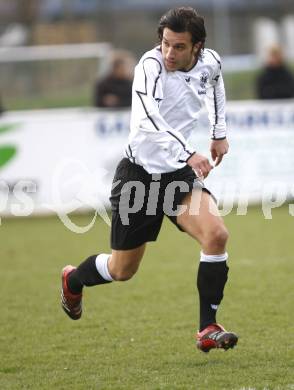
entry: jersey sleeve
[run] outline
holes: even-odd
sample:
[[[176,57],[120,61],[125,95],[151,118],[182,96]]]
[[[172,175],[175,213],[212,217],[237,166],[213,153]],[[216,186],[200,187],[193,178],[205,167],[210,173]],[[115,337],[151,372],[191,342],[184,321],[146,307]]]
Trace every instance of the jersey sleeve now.
[[[181,133],[172,128],[164,119],[161,115],[159,109],[160,101],[164,98],[163,94],[162,75],[162,65],[160,61],[154,57],[146,57],[136,66],[133,85],[133,96],[132,111],[137,129],[147,134],[149,138],[160,146],[163,150],[167,151],[171,158],[179,162],[186,162],[195,151],[187,142]]]
[[[211,134],[211,138],[215,140],[222,139],[226,137],[226,122],[225,115],[226,117],[225,108],[226,100],[224,84],[222,75],[221,70],[221,62],[219,57],[217,53],[213,51],[210,51],[214,61],[213,66],[211,78],[210,78],[207,90],[205,102],[208,111],[208,115],[211,126],[210,132]]]

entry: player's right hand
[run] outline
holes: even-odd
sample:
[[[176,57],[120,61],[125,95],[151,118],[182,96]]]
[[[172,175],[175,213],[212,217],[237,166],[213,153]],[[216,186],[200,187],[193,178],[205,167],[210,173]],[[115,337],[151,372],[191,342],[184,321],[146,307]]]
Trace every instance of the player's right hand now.
[[[207,157],[201,155],[196,153],[194,153],[187,161],[188,165],[193,168],[196,173],[197,177],[202,178],[206,178],[213,167],[210,163]]]

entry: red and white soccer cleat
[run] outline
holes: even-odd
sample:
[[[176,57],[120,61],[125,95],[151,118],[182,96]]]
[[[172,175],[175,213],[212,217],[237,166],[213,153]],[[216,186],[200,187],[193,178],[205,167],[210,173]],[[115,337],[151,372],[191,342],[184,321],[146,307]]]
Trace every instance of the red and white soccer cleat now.
[[[82,293],[80,294],[73,294],[69,291],[67,283],[67,276],[77,268],[70,265],[68,265],[63,268],[62,273],[62,277],[61,300],[61,305],[66,314],[72,319],[75,320],[81,319],[80,318],[82,314]]]
[[[235,347],[238,341],[238,336],[231,332],[227,332],[221,325],[217,324],[211,324],[201,331],[197,333],[196,337],[197,341],[197,348],[204,352],[208,352],[214,348],[221,348],[225,350]]]

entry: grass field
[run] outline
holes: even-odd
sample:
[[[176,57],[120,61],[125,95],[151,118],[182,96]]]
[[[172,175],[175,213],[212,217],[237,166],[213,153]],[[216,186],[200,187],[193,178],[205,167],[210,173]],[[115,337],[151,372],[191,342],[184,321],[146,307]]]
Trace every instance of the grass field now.
[[[12,98],[10,94],[4,94],[5,98],[4,105],[8,111],[13,110],[39,109],[54,108],[77,107],[88,107],[93,105],[93,88],[92,84],[77,87],[57,89],[54,92],[46,90],[35,95],[26,94],[22,96],[15,97],[15,93]],[[226,87],[226,95],[228,100],[236,100],[253,99],[256,97],[255,86],[257,71],[248,71],[244,72],[224,73],[224,79]]]
[[[272,220],[265,220],[259,207],[250,209],[247,216],[236,216],[233,212],[224,219],[231,232],[230,246],[230,279],[218,319],[228,328],[238,333],[240,338],[237,348],[229,351],[212,351],[207,355],[195,349],[193,337],[198,323],[195,277],[199,248],[190,238],[180,233],[168,222],[163,226],[159,241],[149,246],[138,274],[129,282],[101,286],[85,290],[83,319],[75,322],[67,318],[61,310],[59,302],[60,270],[67,263],[77,264],[89,254],[108,250],[109,227],[99,220],[87,234],[78,235],[67,230],[57,218],[3,220],[0,227],[1,253],[0,390],[37,389],[127,389],[261,390],[294,390],[293,361],[293,262],[294,218],[289,215],[287,207],[274,210]],[[87,224],[92,216],[74,217],[77,224]]]

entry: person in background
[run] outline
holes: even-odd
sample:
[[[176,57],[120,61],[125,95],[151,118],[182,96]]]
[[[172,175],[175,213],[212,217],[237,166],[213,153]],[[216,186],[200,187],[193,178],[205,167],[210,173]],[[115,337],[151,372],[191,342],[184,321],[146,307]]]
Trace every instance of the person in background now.
[[[125,54],[117,54],[112,60],[110,72],[105,77],[100,80],[98,80],[95,86],[94,97],[94,107],[111,108],[122,108],[131,106],[132,96],[132,90],[133,66],[131,58]]]
[[[272,46],[269,50],[268,55],[265,66],[259,75],[257,79],[257,97],[260,99],[279,99],[294,98],[294,78],[287,66],[285,62],[281,48],[277,46]]]

